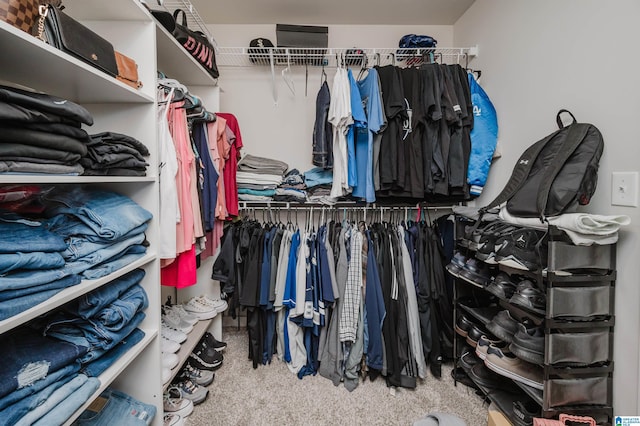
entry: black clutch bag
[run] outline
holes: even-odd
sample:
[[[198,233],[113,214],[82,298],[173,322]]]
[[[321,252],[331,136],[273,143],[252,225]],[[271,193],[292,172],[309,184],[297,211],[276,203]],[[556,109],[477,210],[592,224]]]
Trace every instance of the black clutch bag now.
[[[37,37],[55,47],[79,59],[112,76],[117,76],[118,72],[114,49],[111,43],[89,29],[60,10],[52,6],[40,6],[40,18],[36,32]]]

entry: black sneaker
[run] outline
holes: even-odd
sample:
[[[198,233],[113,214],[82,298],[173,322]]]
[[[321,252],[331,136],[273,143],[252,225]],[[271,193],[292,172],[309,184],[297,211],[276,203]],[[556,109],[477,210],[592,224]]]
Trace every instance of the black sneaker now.
[[[474,258],[469,258],[463,267],[458,275],[462,278],[472,282],[481,287],[484,287],[490,283],[491,279],[491,275],[488,266],[482,262]]]
[[[507,273],[503,272],[499,272],[494,278],[491,282],[486,288],[486,292],[487,291],[493,294],[499,298],[503,300],[509,300],[512,296],[516,290],[516,284],[512,282],[510,277]]]
[[[218,341],[211,333],[207,332],[205,332],[201,340],[201,343],[203,340],[207,347],[210,347],[219,352],[221,352],[225,350],[227,346],[227,343],[222,341]]]
[[[484,233],[480,238],[475,256],[477,258],[489,264],[496,264],[495,257],[496,252],[505,242],[517,228],[512,225],[505,223],[500,223]]]
[[[546,266],[546,245],[542,242],[537,250],[538,244],[544,236],[544,232],[531,229],[521,229],[512,233],[509,239],[506,239],[504,243],[497,251],[495,255],[495,260],[499,263],[503,265],[522,270],[526,270],[533,271]]]
[[[531,324],[520,323],[518,326],[518,330],[513,336],[512,342],[509,347],[512,353],[519,358],[532,363],[542,365],[544,362],[544,355],[545,335],[544,330],[542,327]]]
[[[506,342],[511,342],[515,333],[518,329],[518,321],[513,318],[508,310],[503,310],[498,313],[486,326],[488,330],[500,339]]]
[[[454,254],[449,264],[445,266],[445,267],[449,273],[457,277],[461,270],[464,266],[468,258],[462,254],[462,253],[458,251],[454,253]]]
[[[516,426],[529,426],[533,425],[533,418],[538,417],[541,413],[541,407],[534,401],[529,398],[521,400],[514,401],[513,406],[513,412],[514,416],[511,418],[515,423]]]
[[[529,280],[523,280],[517,284],[515,292],[509,300],[509,302],[515,305],[521,306],[539,314],[544,315],[546,311],[546,295]]]
[[[204,348],[200,347],[195,349],[189,356],[189,362],[191,362],[194,367],[204,370],[212,371],[218,369],[222,365],[223,361],[223,355],[219,352],[211,348]]]
[[[460,335],[464,337],[467,337],[468,332],[470,328],[475,324],[464,315],[461,315],[456,323],[454,327],[455,331]]]

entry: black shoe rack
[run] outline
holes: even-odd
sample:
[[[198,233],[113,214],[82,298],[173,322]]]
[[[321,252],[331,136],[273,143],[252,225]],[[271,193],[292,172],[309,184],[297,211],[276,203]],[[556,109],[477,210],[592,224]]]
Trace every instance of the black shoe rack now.
[[[551,225],[542,242],[548,246],[546,259],[540,259],[541,267],[532,271],[525,271],[498,264],[488,265],[492,276],[500,272],[532,281],[546,294],[546,311],[542,314],[499,298],[484,290],[485,286],[474,282],[453,272],[454,286],[454,326],[462,314],[482,326],[486,325],[497,311],[507,309],[513,318],[520,320],[526,319],[544,327],[543,391],[514,381],[521,393],[489,387],[474,380],[473,374],[468,374],[485,396],[494,403],[516,426],[526,424],[513,413],[513,401],[530,398],[539,405],[541,418],[556,418],[562,413],[591,416],[601,425],[613,425],[613,345],[615,318],[614,290],[616,278],[616,244],[581,246],[573,244],[565,232]],[[465,230],[475,223],[467,217],[456,215],[456,247],[467,259],[475,256],[476,247],[465,238]],[[458,334],[454,342],[454,378],[459,377],[458,369],[464,369],[458,361],[466,340]]]

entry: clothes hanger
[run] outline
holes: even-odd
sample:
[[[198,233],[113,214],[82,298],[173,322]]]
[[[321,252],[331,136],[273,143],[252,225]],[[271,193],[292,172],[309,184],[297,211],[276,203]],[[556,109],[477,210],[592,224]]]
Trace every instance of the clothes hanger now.
[[[365,72],[369,71],[368,70],[367,66],[368,62],[368,56],[365,54],[364,53],[362,60],[361,68],[359,72],[356,80],[361,80],[364,76]]]
[[[327,82],[327,76],[324,63],[323,62],[321,73],[321,86],[325,83]]]
[[[290,55],[291,54],[287,53],[287,68],[283,69],[281,73],[282,77],[290,91],[295,97],[295,87],[294,82],[291,76],[291,72]]]

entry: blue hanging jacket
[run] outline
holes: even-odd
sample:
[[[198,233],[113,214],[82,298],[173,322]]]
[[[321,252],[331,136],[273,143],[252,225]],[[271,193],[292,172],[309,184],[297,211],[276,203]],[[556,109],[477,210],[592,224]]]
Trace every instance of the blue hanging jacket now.
[[[491,101],[486,93],[478,83],[472,73],[468,73],[468,77],[473,107],[474,121],[474,125],[470,135],[471,139],[471,151],[469,160],[468,173],[467,179],[470,186],[470,195],[476,197],[480,195],[486,182],[497,141],[498,131],[498,125],[496,111]]]

